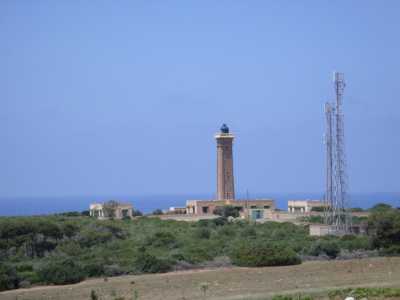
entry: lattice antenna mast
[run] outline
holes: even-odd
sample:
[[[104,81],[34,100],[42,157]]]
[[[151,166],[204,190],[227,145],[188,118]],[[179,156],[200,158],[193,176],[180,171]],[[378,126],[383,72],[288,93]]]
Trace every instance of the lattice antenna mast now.
[[[345,152],[344,129],[344,121],[342,105],[343,103],[343,94],[345,85],[343,73],[334,72],[335,103],[326,103],[325,107],[326,123],[326,132],[325,136],[326,150],[326,185],[325,202],[326,204],[325,219],[326,224],[330,225],[333,233],[342,234],[350,233],[351,227],[351,218],[348,210],[347,191],[347,184],[346,161]]]
[[[333,132],[334,126],[333,121],[334,121],[333,117],[334,109],[331,104],[328,101],[325,105],[326,129],[325,137],[326,155],[326,187],[325,198],[325,224],[331,224],[333,219],[333,211],[332,209],[336,206],[334,202],[334,172],[333,174],[334,166],[334,155]]]
[[[336,208],[335,225],[337,230],[341,232],[348,233],[350,230],[347,202],[347,183],[346,162],[345,151],[344,128],[344,119],[342,107],[343,103],[343,94],[345,86],[344,77],[343,73],[334,72],[334,83],[336,99],[335,108],[335,124],[336,128],[335,137],[335,188]]]

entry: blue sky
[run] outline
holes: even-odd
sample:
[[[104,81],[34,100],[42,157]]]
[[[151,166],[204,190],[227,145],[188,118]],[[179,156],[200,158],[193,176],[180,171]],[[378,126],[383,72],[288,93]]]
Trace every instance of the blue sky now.
[[[216,151],[213,136],[223,122],[227,123],[236,136],[234,155],[237,192],[267,193],[322,192],[324,187],[324,102],[333,98],[332,71],[344,72],[347,83],[344,102],[350,192],[398,192],[400,106],[399,101],[400,1],[102,1],[0,1],[0,196],[133,195],[215,193]]]

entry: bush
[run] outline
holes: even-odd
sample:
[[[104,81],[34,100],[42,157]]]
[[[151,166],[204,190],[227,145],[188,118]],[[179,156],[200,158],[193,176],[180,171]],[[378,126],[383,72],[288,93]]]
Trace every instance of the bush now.
[[[256,230],[252,227],[246,227],[242,232],[242,234],[241,235],[246,238],[256,238],[257,234]]]
[[[393,245],[400,245],[400,211],[396,209],[386,208],[383,204],[378,208],[374,207],[374,212],[369,216],[368,221],[368,234],[372,236],[373,245],[376,247],[390,247]]]
[[[313,297],[306,295],[277,295],[273,296],[272,300],[313,300]]]
[[[132,210],[132,216],[135,217],[139,216],[143,216],[143,213],[141,211],[137,210]]]
[[[215,226],[223,226],[227,224],[228,222],[227,218],[223,217],[218,217],[220,218],[217,218],[210,220]]]
[[[92,262],[83,266],[84,272],[87,276],[91,277],[95,277],[99,276],[104,275],[104,268],[103,263],[97,262]]]
[[[173,266],[173,262],[170,261],[166,259],[160,259],[155,256],[148,253],[145,251],[138,255],[134,262],[134,268],[136,272],[141,273],[160,273],[167,272],[171,270]]]
[[[171,249],[176,247],[177,245],[177,240],[175,236],[172,233],[164,231],[161,231],[157,232],[153,235],[145,239],[145,245],[150,246],[157,248],[161,247]]]
[[[26,271],[22,272],[18,272],[18,277],[19,277],[21,281],[26,281],[32,283],[30,284],[39,283],[41,279],[40,280],[38,273],[34,271]]]
[[[186,247],[185,248],[182,253],[183,257],[182,260],[186,261],[190,263],[194,264],[206,261],[212,260],[213,256],[210,252],[211,252],[208,247],[194,244]]]
[[[79,282],[84,279],[84,275],[83,268],[71,258],[64,258],[62,259],[58,259],[54,261],[51,261],[45,265],[41,268],[39,270],[38,274],[42,281],[46,283],[61,284],[75,283]]]
[[[312,207],[311,210],[313,212],[324,212],[325,211],[325,207]]]
[[[399,256],[400,254],[400,245],[392,245],[392,246],[385,248],[381,249],[379,252],[380,255],[389,256]]]
[[[373,206],[373,207],[369,209],[369,211],[374,212],[384,212],[392,209],[392,206],[388,204],[384,203],[379,203]]]
[[[240,266],[252,267],[273,266],[293,265],[302,263],[300,259],[297,255],[292,249],[285,247],[274,245],[258,242],[252,242],[249,241],[241,243],[234,248],[230,256],[233,264]]]
[[[104,275],[108,277],[117,276],[123,275],[125,272],[118,264],[114,264],[112,265],[108,265],[104,266]]]
[[[339,245],[341,249],[346,249],[350,251],[359,250],[367,250],[371,249],[371,246],[370,239],[366,236],[346,235],[344,235],[339,241]]]
[[[20,282],[19,285],[20,288],[30,288],[31,286],[31,282],[27,280],[24,280]]]
[[[387,298],[397,299],[400,295],[400,288],[346,288],[344,289],[334,290],[329,292],[328,295],[329,299],[341,298],[343,299],[349,296],[351,296],[357,299],[368,298],[372,298],[376,299]]]
[[[211,235],[211,233],[210,229],[203,227],[201,227],[195,231],[195,237],[202,239],[209,239]]]
[[[6,264],[0,263],[0,291],[18,288],[19,284],[19,278],[15,269],[13,266]]]
[[[329,258],[336,258],[339,253],[340,253],[340,249],[338,244],[336,241],[324,240],[317,240],[311,247],[310,254],[314,256],[318,256],[322,254],[326,254]]]
[[[160,209],[155,209],[152,214],[155,215],[163,215],[163,211]]]

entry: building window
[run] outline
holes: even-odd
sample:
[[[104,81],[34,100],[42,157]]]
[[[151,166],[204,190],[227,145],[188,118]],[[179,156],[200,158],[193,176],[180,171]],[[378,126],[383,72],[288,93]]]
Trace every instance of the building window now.
[[[202,212],[204,213],[208,213],[209,209],[209,207],[202,207]]]
[[[261,210],[253,210],[251,216],[253,220],[262,219],[263,217],[263,211]]]
[[[270,206],[266,205],[265,207],[264,205],[264,209],[270,209]]]
[[[251,209],[256,209],[258,207],[256,206],[251,206]]]

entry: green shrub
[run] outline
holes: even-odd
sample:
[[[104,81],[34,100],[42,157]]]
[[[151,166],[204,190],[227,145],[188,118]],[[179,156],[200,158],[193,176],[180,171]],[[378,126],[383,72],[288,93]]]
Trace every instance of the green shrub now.
[[[382,249],[378,252],[382,255],[387,256],[399,256],[400,254],[400,245],[392,245],[392,246],[385,248]]]
[[[16,271],[14,267],[8,264],[0,263],[0,291],[18,288],[20,279],[18,276]]]
[[[223,226],[227,224],[228,222],[227,218],[223,217],[219,217],[211,220],[209,221],[214,224],[216,226]]]
[[[338,240],[339,245],[341,249],[346,249],[350,251],[359,250],[366,250],[371,249],[371,243],[369,237],[365,236],[347,235],[345,235]]]
[[[91,290],[90,297],[91,300],[98,300],[98,296],[95,290]]]
[[[136,210],[132,210],[132,216],[135,217],[139,216],[143,216],[143,213],[141,211],[134,209]]]
[[[18,277],[23,281],[27,281],[31,283],[31,284],[38,283],[41,281],[41,280],[37,272],[33,271],[25,271],[21,272],[18,272]]]
[[[72,240],[73,241],[67,241],[63,242],[57,246],[56,250],[61,253],[63,253],[67,255],[68,256],[74,257],[80,255],[82,252],[83,251],[79,243],[76,242]]]
[[[146,252],[143,252],[137,256],[134,262],[134,268],[136,272],[141,273],[160,273],[167,272],[171,270],[174,264],[171,260],[157,258],[157,257]]]
[[[23,263],[15,266],[17,272],[22,272],[33,271],[33,267],[32,264]]]
[[[84,273],[89,277],[95,277],[99,276],[104,275],[104,263],[96,262],[89,262],[83,266]]]
[[[242,242],[238,245],[234,246],[230,256],[233,264],[240,266],[254,267],[271,266],[276,266],[289,265],[300,264],[301,262],[300,258],[297,255],[292,249],[283,247],[276,245],[254,241],[248,241],[246,242]]]
[[[368,210],[371,212],[381,212],[390,211],[392,208],[392,206],[388,204],[384,203],[380,203],[376,204]]]
[[[324,212],[325,211],[325,207],[312,207],[311,210],[313,212]]]
[[[306,295],[277,295],[273,296],[272,300],[313,300],[313,297]]]
[[[220,238],[232,238],[236,236],[236,230],[233,226],[227,225],[222,227],[218,230],[218,234]]]
[[[108,265],[104,266],[104,275],[108,277],[117,276],[123,275],[125,272],[118,264],[114,264],[112,265]]]
[[[326,240],[318,240],[311,246],[310,253],[310,254],[314,256],[318,256],[322,254],[326,254],[329,258],[336,258],[339,253],[340,253],[340,249],[338,244],[336,241]]]
[[[163,215],[164,214],[162,210],[160,209],[156,209],[151,213],[154,215]]]
[[[355,299],[368,298],[390,298],[395,299],[400,297],[400,288],[344,288],[346,289],[341,289],[330,291],[328,295],[330,299],[338,297],[343,298],[350,296],[357,298]]]
[[[47,264],[41,267],[38,272],[39,276],[43,282],[47,283],[60,284],[77,283],[84,279],[84,272],[82,267],[71,258],[62,258],[60,259],[56,259],[47,263]]]
[[[384,246],[384,248],[389,247],[393,245],[400,245],[400,210],[389,208],[382,204],[377,208],[374,207],[373,213],[369,216],[368,221],[368,234],[372,236],[372,241],[374,246],[379,248]]]
[[[195,237],[202,239],[209,239],[211,235],[211,233],[210,229],[203,227],[198,228],[195,232]]]
[[[150,246],[157,248],[160,247],[167,248],[171,249],[176,247],[177,245],[177,240],[175,236],[170,232],[164,231],[161,231],[157,232],[153,235],[145,239],[145,245]]]
[[[257,233],[255,229],[253,228],[255,227],[246,227],[242,232],[241,236],[242,235],[245,238],[255,238],[257,235]],[[252,226],[251,224],[250,226]]]
[[[189,245],[184,248],[182,253],[183,259],[181,260],[194,264],[210,260],[212,260],[213,256],[210,252],[208,248],[206,246],[193,244],[194,245]]]

